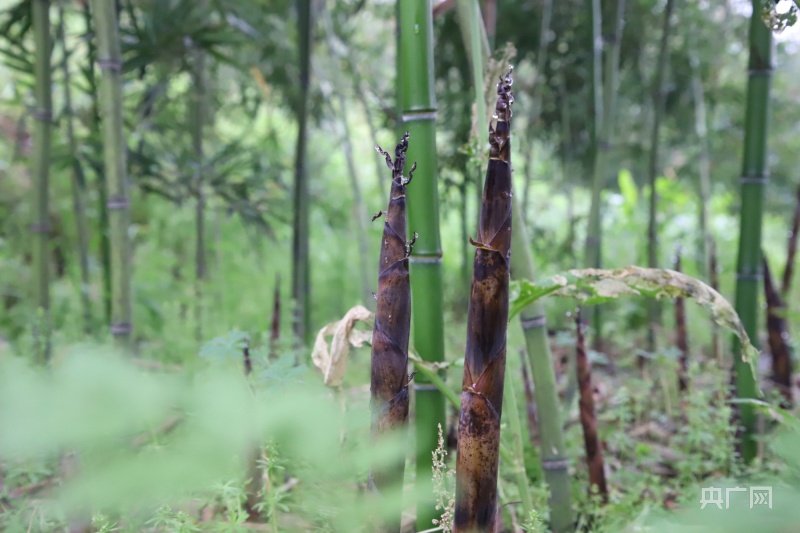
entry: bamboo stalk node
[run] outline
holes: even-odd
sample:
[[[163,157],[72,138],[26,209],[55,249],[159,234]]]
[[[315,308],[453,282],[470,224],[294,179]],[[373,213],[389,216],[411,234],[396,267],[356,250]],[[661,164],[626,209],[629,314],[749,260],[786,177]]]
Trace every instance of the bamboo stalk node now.
[[[51,109],[47,108],[33,108],[31,114],[35,120],[49,124],[53,124],[53,114]]]
[[[765,172],[760,174],[755,174],[745,175],[740,177],[740,184],[744,185],[747,184],[756,184],[760,185],[769,183],[770,179],[770,172]]]
[[[553,457],[549,458],[543,458],[541,461],[541,465],[544,470],[552,471],[557,470],[564,470],[568,468],[570,463],[569,459],[565,457]]]
[[[29,225],[28,229],[30,233],[44,234],[48,233],[52,230],[50,222],[37,222]]]
[[[107,208],[111,210],[127,209],[129,206],[129,201],[124,197],[115,196],[117,197],[111,197],[107,202]]]
[[[544,327],[546,324],[546,315],[540,315],[535,317],[525,319],[521,317],[520,320],[521,325],[524,330],[535,329],[535,328]]]
[[[435,111],[422,111],[418,112],[404,113],[402,116],[402,122],[406,123],[414,121],[435,121],[439,114]]]
[[[129,335],[132,331],[132,324],[128,322],[121,322],[119,323],[115,323],[111,324],[110,329],[111,334],[116,336],[117,335]]]
[[[121,72],[122,68],[122,62],[118,60],[110,59],[98,59],[97,63],[100,69],[103,70],[117,72]]]

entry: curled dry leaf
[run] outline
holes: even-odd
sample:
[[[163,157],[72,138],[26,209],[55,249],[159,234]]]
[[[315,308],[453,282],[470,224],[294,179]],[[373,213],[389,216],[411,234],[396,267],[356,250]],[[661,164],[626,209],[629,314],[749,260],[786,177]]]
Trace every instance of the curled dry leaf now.
[[[629,266],[624,268],[610,270],[600,269],[578,269],[565,272],[537,282],[522,280],[512,282],[510,297],[511,302],[510,317],[512,317],[527,305],[549,294],[576,298],[585,305],[593,305],[609,301],[624,295],[640,295],[658,299],[663,298],[690,298],[710,311],[715,322],[731,331],[741,340],[741,358],[753,368],[758,358],[758,351],[752,344],[733,306],[716,290],[699,280],[675,270]]]
[[[325,385],[332,387],[341,386],[347,368],[347,364],[350,347],[360,347],[371,341],[372,333],[355,329],[356,323],[360,321],[370,321],[374,319],[373,314],[363,306],[358,305],[350,309],[341,320],[325,325],[317,334],[312,353],[312,360],[315,366],[322,372]],[[330,345],[325,339],[332,335]]]

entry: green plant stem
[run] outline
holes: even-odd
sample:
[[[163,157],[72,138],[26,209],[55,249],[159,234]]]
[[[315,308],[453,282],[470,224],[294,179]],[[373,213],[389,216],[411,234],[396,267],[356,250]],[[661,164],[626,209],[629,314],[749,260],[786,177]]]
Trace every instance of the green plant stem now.
[[[506,403],[506,414],[511,434],[511,444],[512,460],[510,464],[518,489],[521,502],[522,514],[522,521],[528,520],[534,509],[528,483],[524,461],[522,429],[514,384],[514,375],[506,374],[504,393],[504,403]]]
[[[102,135],[100,129],[100,98],[99,89],[95,75],[94,65],[97,60],[97,47],[94,39],[87,39],[87,54],[92,66],[86,72],[86,80],[89,87],[92,100],[92,116],[91,125],[94,151],[91,165],[96,177],[98,217],[99,251],[102,268],[103,284],[102,296],[103,302],[103,310],[106,323],[110,325],[112,318],[112,305],[111,298],[112,290],[111,267],[111,250],[109,232],[109,216],[107,202],[107,178],[103,169],[103,163],[98,160],[102,157]],[[95,31],[92,19],[92,10],[86,1],[83,5],[83,16],[86,33],[91,34]]]
[[[207,269],[205,232],[204,158],[204,129],[207,119],[207,78],[205,70],[205,56],[202,51],[196,50],[194,54],[194,63],[192,67],[192,75],[194,86],[192,94],[192,117],[191,130],[194,164],[195,219],[195,235],[196,239],[195,252],[195,291],[194,300],[195,339],[199,344],[202,340],[203,302],[203,285],[207,276]]]
[[[50,0],[32,0],[32,12],[35,43],[35,92],[36,110],[34,114],[36,121],[34,133],[33,168],[34,184],[32,188],[33,218],[31,226],[32,236],[32,254],[34,289],[34,301],[37,315],[33,320],[36,345],[36,359],[41,362],[47,362],[50,357],[50,292],[49,269],[50,248],[49,239],[49,181],[52,133],[51,56],[50,23],[49,12]]]
[[[546,481],[550,489],[550,500],[551,528],[558,533],[569,530],[574,524],[572,508],[568,462],[564,440],[555,374],[546,329],[546,319],[542,302],[534,302],[520,312],[520,323],[522,327],[534,382],[534,394],[538,410],[541,455],[542,467]],[[515,226],[512,236],[511,275],[513,279],[535,279],[535,274],[527,230],[521,220],[519,200],[515,195],[512,206]]]
[[[410,274],[412,294],[412,345],[424,361],[444,361],[443,291],[438,201],[436,136],[435,129],[436,103],[434,90],[433,31],[431,0],[399,0],[397,4],[398,14],[398,55],[397,98],[403,129],[410,132],[410,145],[406,156],[409,163],[417,163],[413,186],[407,191],[408,231],[420,234],[410,257]],[[413,380],[416,400],[415,420],[416,434],[416,462],[417,530],[430,529],[433,519],[439,517],[431,486],[432,454],[438,443],[438,425],[446,426],[444,395],[425,378]]]
[[[98,55],[97,59],[102,73],[100,88],[101,98],[101,111],[106,182],[109,214],[109,227],[112,285],[112,312],[111,333],[122,348],[131,349],[132,328],[131,303],[131,272],[128,231],[129,221],[128,188],[126,172],[126,147],[123,128],[123,97],[121,79],[122,66],[116,4],[102,0],[90,0],[94,18]]]
[[[605,160],[605,150],[599,149],[603,142],[604,106],[603,68],[602,12],[599,0],[586,0],[587,11],[590,17],[590,30],[589,37],[591,54],[590,81],[589,85],[591,106],[589,159],[592,185],[590,207],[584,251],[584,266],[588,268],[600,268],[602,261],[602,230],[601,207]],[[590,307],[585,310],[586,322],[599,321],[598,310]]]
[[[487,147],[485,136],[488,129],[488,122],[486,102],[484,94],[484,71],[486,61],[490,54],[489,46],[478,0],[457,0],[458,13],[464,44],[470,59],[475,107],[475,128],[472,133],[477,145],[478,158],[474,171],[476,178],[477,204],[479,213],[482,199],[482,171],[484,166]]]
[[[659,262],[657,221],[658,205],[658,196],[656,188],[656,180],[659,169],[660,127],[666,99],[665,72],[668,65],[669,41],[671,29],[671,18],[674,7],[674,0],[667,0],[664,12],[663,25],[658,58],[652,90],[653,106],[653,119],[650,143],[650,155],[648,169],[648,180],[650,188],[648,232],[648,268],[656,268]],[[661,321],[661,307],[659,302],[651,299],[648,303],[648,350],[652,353],[656,348],[656,335],[655,328]]]
[[[769,129],[769,97],[772,67],[772,34],[761,19],[761,0],[752,0],[753,13],[751,18],[749,35],[750,45],[745,123],[744,149],[742,167],[740,224],[735,306],[745,329],[753,343],[758,343],[759,287],[762,278],[761,265],[761,251],[763,198],[767,175],[767,136]],[[743,430],[739,436],[738,446],[742,457],[749,464],[756,456],[758,448],[756,438],[756,412],[750,403],[739,404],[738,417]],[[759,393],[756,381],[749,367],[737,358],[734,365],[736,389],[738,398],[757,398]],[[734,339],[734,351],[738,352],[738,341]]]
[[[89,293],[89,238],[88,221],[86,215],[86,183],[82,165],[78,156],[78,148],[74,130],[71,88],[71,74],[69,66],[71,51],[67,45],[65,33],[65,16],[63,7],[60,3],[58,7],[59,20],[57,28],[57,38],[61,43],[63,51],[62,68],[64,92],[63,93],[67,140],[72,156],[72,200],[76,226],[81,285],[80,290],[81,306],[83,318],[83,330],[85,334],[92,334],[92,324],[91,301]]]
[[[546,87],[545,70],[547,62],[549,35],[552,17],[553,0],[543,0],[539,40],[536,65],[535,84],[533,91],[531,106],[532,110],[528,127],[529,147],[525,155],[525,177],[523,191],[522,214],[528,213],[530,187],[533,181],[533,170],[532,166],[534,147],[534,136],[541,112],[544,89]]]
[[[296,0],[297,5],[300,70],[297,116],[298,128],[295,157],[294,202],[293,219],[292,264],[292,297],[295,308],[294,313],[293,327],[296,338],[301,344],[307,344],[310,340],[311,331],[310,324],[310,260],[309,235],[310,231],[309,218],[309,190],[307,166],[307,142],[309,91],[311,68],[311,54],[313,17],[311,0]]]

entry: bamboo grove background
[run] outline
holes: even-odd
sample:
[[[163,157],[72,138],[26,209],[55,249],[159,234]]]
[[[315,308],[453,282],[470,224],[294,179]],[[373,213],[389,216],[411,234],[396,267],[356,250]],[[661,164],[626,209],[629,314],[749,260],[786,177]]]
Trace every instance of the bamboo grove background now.
[[[387,426],[402,426],[399,439],[375,440],[374,458],[325,466],[308,486],[280,492],[306,464],[258,432],[280,424],[237,395],[219,403],[251,414],[252,427],[237,433],[250,477],[237,497],[216,487],[216,517],[300,530],[336,522],[336,531],[364,527],[355,511],[332,520],[322,509],[359,505],[333,497],[340,480],[352,475],[388,499],[383,528],[424,531],[452,509],[456,531],[478,524],[481,531],[614,529],[651,504],[670,510],[677,500],[696,497],[693,483],[780,471],[785,463],[770,441],[774,426],[790,426],[798,392],[792,339],[800,328],[795,249],[799,221],[800,28],[795,0],[568,0],[251,1],[247,0],[0,0],[0,363],[48,365],[57,373],[81,349],[113,351],[140,370],[196,376],[209,387],[223,386],[202,372],[209,360],[237,366],[230,383],[246,380],[251,390],[322,429],[335,420],[358,426],[348,437],[302,437],[319,445],[364,447]],[[489,130],[498,124],[497,83],[513,64],[513,119],[510,259],[503,280],[538,280],[574,268],[617,268],[633,265],[679,270],[716,288],[733,304],[749,337],[761,351],[755,376],[738,355],[741,344],[689,300],[623,298],[579,309],[571,298],[534,301],[506,324],[505,375],[496,369],[497,450],[499,483],[488,513],[473,521],[460,484],[443,496],[459,447],[459,408],[472,383],[461,382],[479,361],[473,349],[482,332],[473,317],[473,241],[491,230],[481,226],[485,169],[494,162]],[[39,435],[20,422],[42,412],[45,401],[27,412],[9,408],[0,428],[23,427],[0,447],[0,529],[13,526],[14,490],[47,480],[65,480],[63,453],[92,441],[55,436],[40,450],[41,476],[2,455]],[[392,349],[378,342],[349,349],[349,371],[324,382],[335,389],[273,396],[286,383],[318,381],[316,332],[344,316],[353,317],[346,331],[391,331]],[[395,209],[399,185],[415,164],[414,177],[404,192],[405,233],[385,249],[390,226],[368,220],[379,209]],[[376,151],[375,145],[391,148],[408,131],[404,170]],[[157,435],[172,435],[154,404],[145,415]],[[320,509],[300,511],[313,486],[326,495]],[[78,357],[79,380],[107,381]],[[324,393],[328,417],[302,406]],[[23,376],[19,389],[47,393],[41,383]],[[170,406],[197,399],[180,385]],[[279,429],[275,442],[300,442],[292,429]],[[144,395],[154,383],[132,380],[129,392]],[[91,520],[85,513],[60,517],[58,524]],[[377,260],[388,252],[395,267],[385,273]],[[380,369],[381,350],[399,358]],[[122,367],[102,366],[112,384]],[[450,456],[440,459],[438,425]],[[403,311],[393,318],[381,294]],[[77,390],[65,376],[58,394]],[[9,384],[0,401],[17,402]]]

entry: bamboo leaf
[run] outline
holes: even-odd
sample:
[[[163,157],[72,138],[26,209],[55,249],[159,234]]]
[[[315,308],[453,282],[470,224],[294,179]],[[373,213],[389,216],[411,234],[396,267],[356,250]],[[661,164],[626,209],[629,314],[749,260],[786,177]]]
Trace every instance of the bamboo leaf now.
[[[759,352],[752,344],[733,306],[719,293],[701,281],[682,273],[667,269],[644,268],[636,266],[630,266],[613,270],[599,269],[577,269],[558,274],[538,282],[520,280],[512,282],[510,294],[510,318],[535,301],[550,294],[575,298],[585,305],[593,305],[610,301],[624,295],[640,295],[655,299],[680,297],[691,298],[710,311],[715,322],[731,331],[740,339],[742,347],[741,357],[755,373],[754,366]]]

